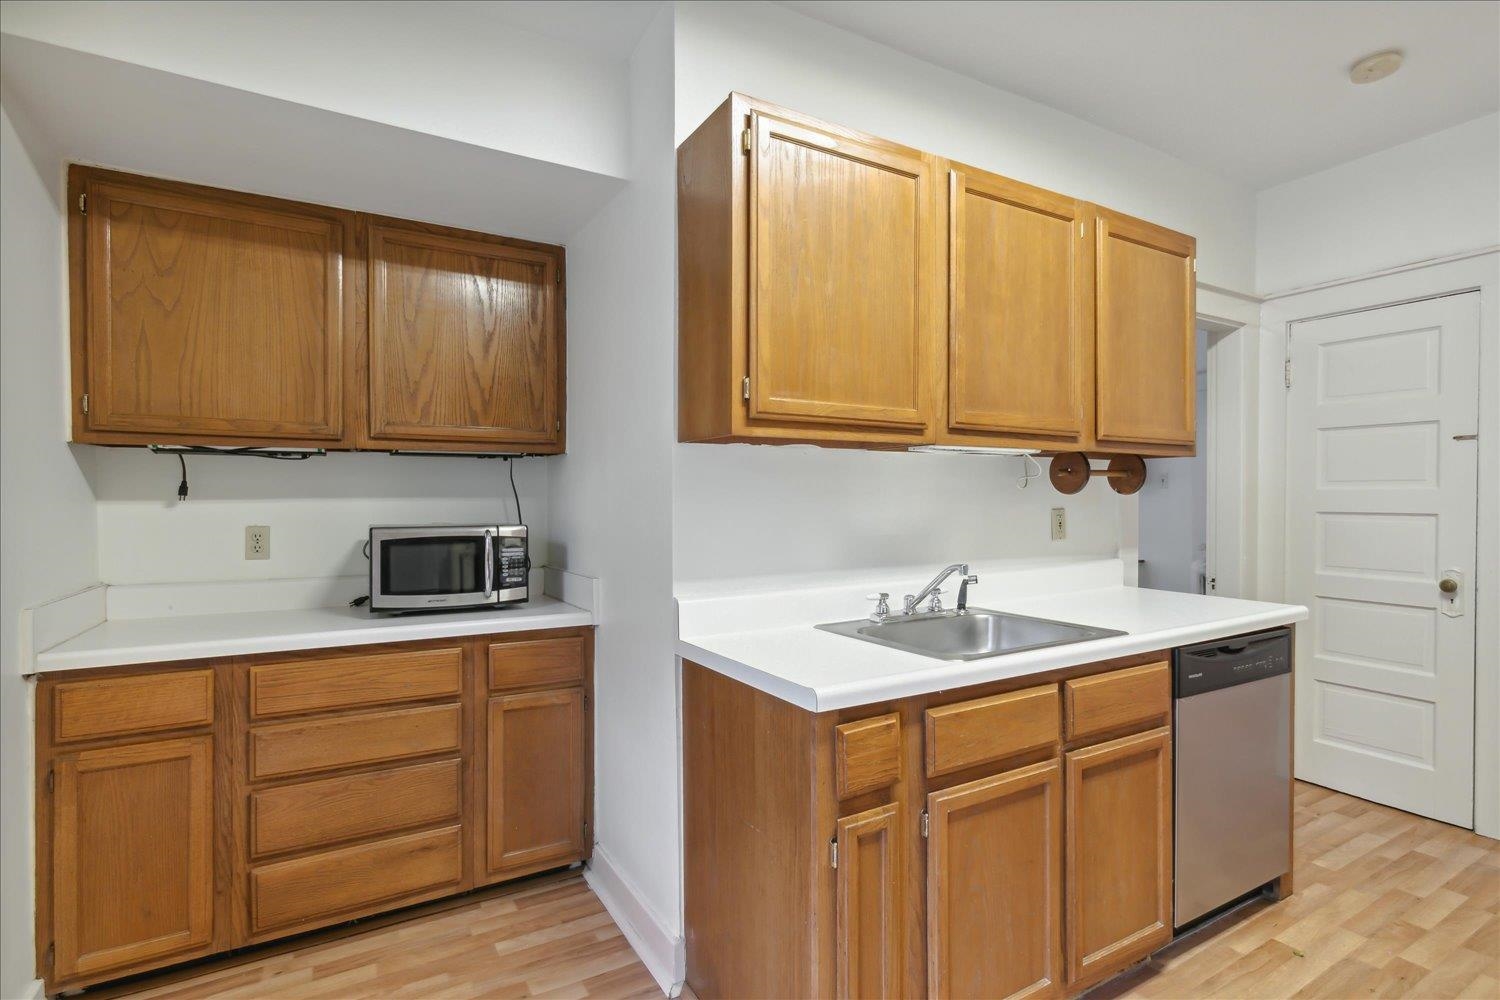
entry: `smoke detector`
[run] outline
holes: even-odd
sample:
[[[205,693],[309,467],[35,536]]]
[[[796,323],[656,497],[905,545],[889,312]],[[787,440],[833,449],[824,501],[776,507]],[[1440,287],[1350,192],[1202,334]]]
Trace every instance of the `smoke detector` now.
[[[1394,73],[1401,67],[1404,57],[1400,50],[1385,50],[1361,58],[1350,67],[1349,76],[1353,84],[1367,84],[1386,78]]]

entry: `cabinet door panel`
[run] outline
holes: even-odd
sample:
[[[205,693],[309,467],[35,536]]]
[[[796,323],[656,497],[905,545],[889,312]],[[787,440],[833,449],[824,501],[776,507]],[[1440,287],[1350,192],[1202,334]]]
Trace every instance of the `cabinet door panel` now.
[[[278,203],[227,194],[221,197],[176,185],[96,179],[87,181],[86,258],[88,429],[95,431],[335,440],[342,432],[343,254],[345,226],[337,213],[300,212]]]
[[[54,979],[60,981],[208,947],[212,939],[213,884],[212,737],[203,736],[69,753],[56,757],[52,848],[55,960]]]
[[[922,158],[753,112],[750,182],[750,416],[917,429],[926,425],[927,363],[933,329],[928,299],[933,241],[930,223],[931,167]]]
[[[489,874],[515,873],[520,869],[538,870],[581,858],[584,850],[583,814],[583,782],[584,714],[582,689],[573,688],[493,697],[489,700],[488,721],[486,862]]]
[[[1097,338],[1097,438],[1101,443],[1179,445],[1192,449],[1195,439],[1195,241],[1183,235],[1100,209],[1096,228]]]
[[[370,226],[368,433],[372,439],[463,442],[478,445],[517,443],[551,444],[559,440],[559,338],[557,334],[557,258],[554,253],[497,240],[465,238],[387,224]]]
[[[1067,753],[1067,947],[1069,987],[1076,990],[1096,983],[1146,956],[1171,939],[1172,877],[1172,766],[1170,729],[1164,728]]]
[[[929,995],[986,998],[1049,996],[1059,994],[1063,976],[1062,939],[1062,781],[1059,761],[1053,760],[929,794],[928,901]]]
[[[951,429],[1042,436],[1076,443],[1082,434],[1092,328],[1086,315],[1088,264],[1083,255],[1082,202],[969,168],[950,171],[950,282],[949,425]]]
[[[837,934],[836,975],[839,998],[896,997],[903,993],[902,952],[904,941],[901,924],[906,911],[903,888],[900,812],[898,804],[890,803],[837,821],[838,866],[837,873]]]

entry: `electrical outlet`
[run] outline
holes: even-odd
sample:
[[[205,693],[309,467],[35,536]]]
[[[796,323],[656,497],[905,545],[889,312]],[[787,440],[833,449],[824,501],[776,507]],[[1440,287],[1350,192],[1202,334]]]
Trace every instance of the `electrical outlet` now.
[[[245,552],[244,559],[249,560],[266,560],[270,558],[270,545],[269,526],[263,525],[248,525],[245,529]]]
[[[1066,512],[1064,507],[1051,508],[1051,539],[1055,541],[1066,539]]]

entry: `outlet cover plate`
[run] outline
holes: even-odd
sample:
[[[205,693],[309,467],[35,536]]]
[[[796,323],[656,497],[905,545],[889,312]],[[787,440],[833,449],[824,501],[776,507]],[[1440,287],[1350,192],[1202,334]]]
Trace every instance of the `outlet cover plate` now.
[[[244,559],[249,560],[268,560],[270,556],[269,525],[247,525],[245,529],[245,552]]]
[[[1051,508],[1050,522],[1051,526],[1051,539],[1055,541],[1066,539],[1066,512],[1064,507]]]

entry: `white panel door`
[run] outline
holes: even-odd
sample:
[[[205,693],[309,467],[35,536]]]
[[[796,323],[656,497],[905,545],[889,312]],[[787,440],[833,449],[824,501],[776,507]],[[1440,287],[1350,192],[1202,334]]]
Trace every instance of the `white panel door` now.
[[[1296,768],[1299,778],[1464,827],[1472,826],[1475,635],[1472,587],[1476,549],[1479,294],[1468,293],[1293,324],[1290,344],[1293,380],[1288,406],[1287,580],[1289,597],[1312,612],[1297,636]]]

